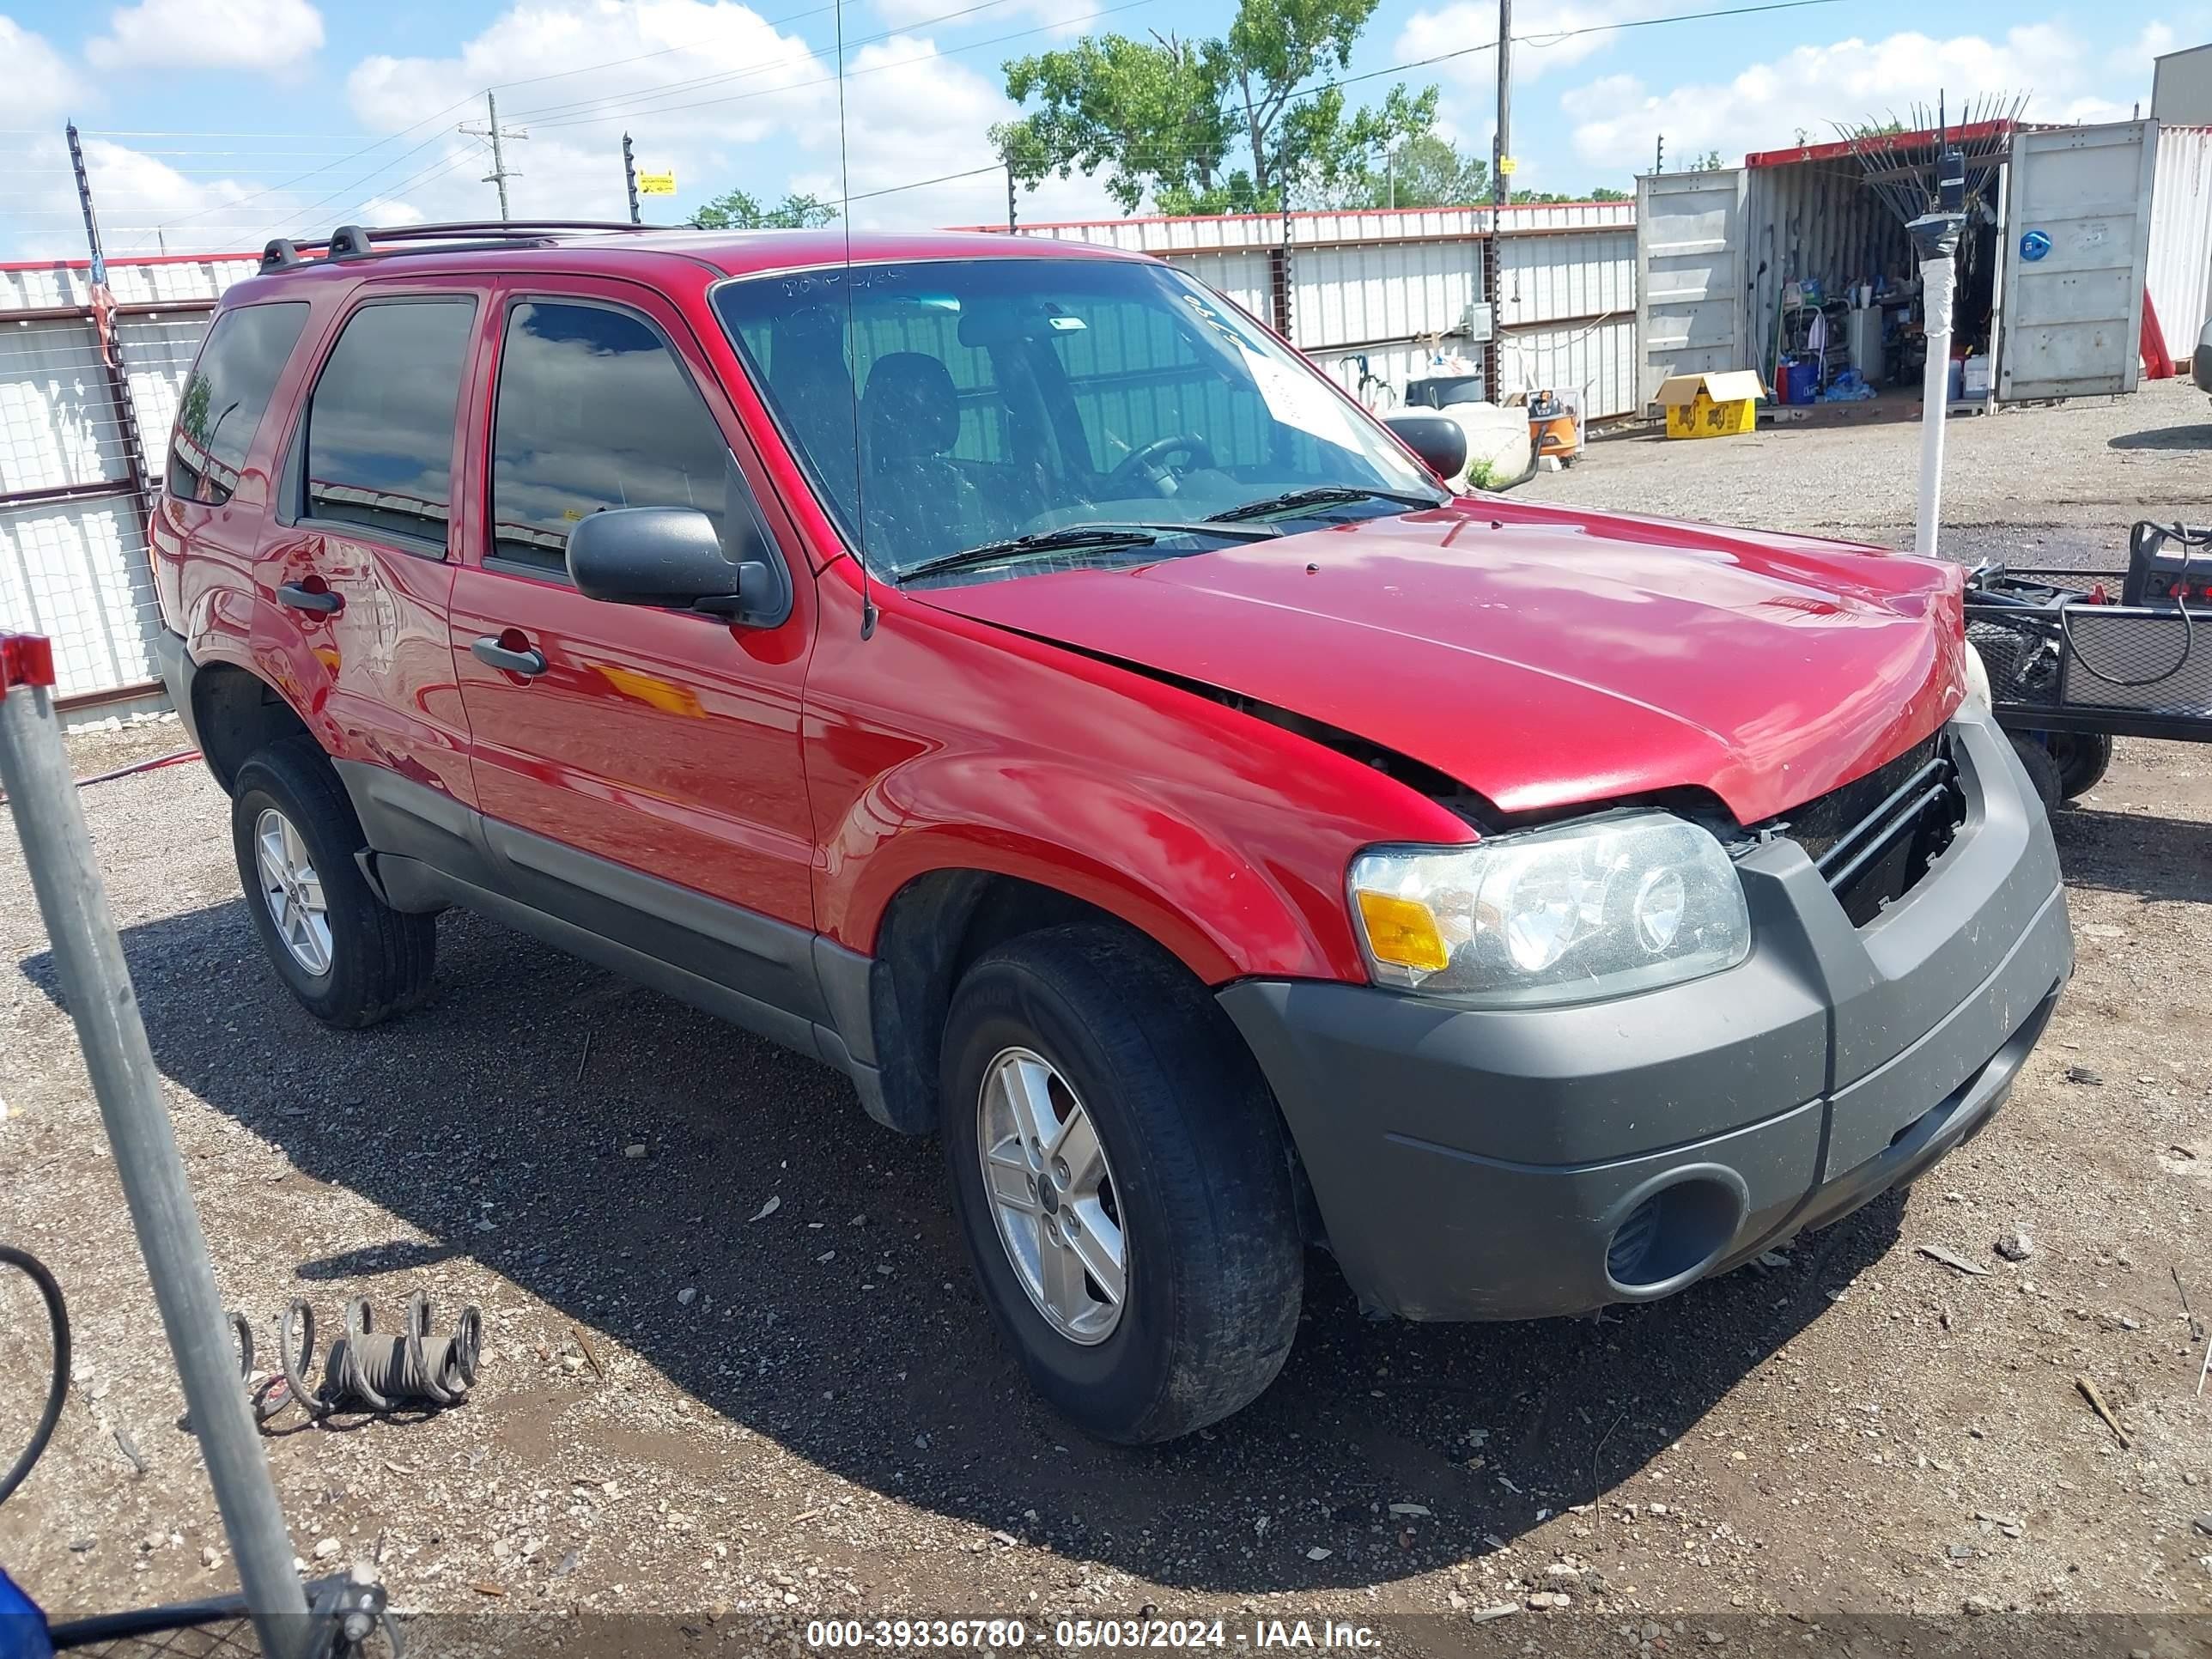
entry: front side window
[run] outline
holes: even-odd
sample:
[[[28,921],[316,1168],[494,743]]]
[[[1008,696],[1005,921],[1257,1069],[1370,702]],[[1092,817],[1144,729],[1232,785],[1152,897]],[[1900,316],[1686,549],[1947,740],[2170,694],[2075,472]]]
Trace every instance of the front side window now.
[[[1305,489],[1371,490],[1434,501],[1437,488],[1396,444],[1306,362],[1209,290],[1163,265],[1132,261],[1028,257],[842,267],[730,282],[715,289],[714,307],[826,508],[878,573],[892,577],[969,549],[1079,527],[1188,523]],[[1346,514],[1404,510],[1404,501],[1332,507]],[[1158,535],[1130,556],[1158,556],[1179,550]]]
[[[446,547],[451,512],[451,466],[461,376],[475,313],[472,299],[382,301],[362,307],[347,322],[318,380],[308,407],[305,463],[305,510],[311,518],[345,522]]]
[[[277,381],[302,331],[310,307],[303,302],[294,301],[241,307],[218,316],[182,389],[167,467],[167,489],[174,497],[217,505],[229,499]]]
[[[568,531],[586,514],[607,507],[688,506],[703,510],[722,530],[731,491],[744,489],[727,446],[702,398],[659,331],[635,314],[599,305],[534,301],[515,305],[508,314],[501,356],[494,428],[491,497],[492,556],[556,572],[563,570]]]

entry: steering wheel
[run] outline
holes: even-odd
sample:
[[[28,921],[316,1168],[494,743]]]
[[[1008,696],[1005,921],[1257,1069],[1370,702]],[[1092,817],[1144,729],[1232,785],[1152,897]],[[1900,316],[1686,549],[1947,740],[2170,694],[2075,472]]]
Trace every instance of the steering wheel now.
[[[1164,458],[1179,454],[1186,457],[1188,464],[1183,471],[1213,468],[1218,463],[1206,441],[1193,432],[1162,437],[1146,444],[1124,457],[1109,473],[1105,481],[1109,494],[1125,495],[1137,493],[1140,488],[1164,495],[1174,494],[1173,489],[1160,487],[1170,481],[1175,470],[1165,464]]]

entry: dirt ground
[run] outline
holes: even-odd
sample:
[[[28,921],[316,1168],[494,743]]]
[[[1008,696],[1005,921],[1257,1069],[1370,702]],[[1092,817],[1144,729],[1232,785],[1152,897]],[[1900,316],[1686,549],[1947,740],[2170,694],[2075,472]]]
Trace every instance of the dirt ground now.
[[[327,1032],[299,1011],[264,965],[238,892],[223,797],[197,764],[96,785],[83,795],[227,1300],[253,1319],[264,1358],[286,1299],[310,1297],[328,1329],[356,1293],[392,1322],[409,1291],[483,1308],[488,1346],[475,1395],[441,1417],[307,1430],[285,1419],[268,1448],[300,1555],[318,1569],[370,1561],[404,1607],[481,1613],[667,1612],[692,1617],[1224,1617],[1237,1644],[1255,1616],[1397,1620],[1424,1646],[1480,1632],[1533,1650],[1583,1615],[1614,1651],[1714,1644],[1800,1651],[1840,1615],[2065,1614],[2074,1651],[2200,1651],[2093,1615],[2203,1616],[2212,1600],[2212,1417],[2181,1292],[2211,1318],[2212,750],[2124,742],[2104,785],[2057,821],[2081,963],[2052,1027],[1993,1127],[1918,1183],[1764,1265],[1598,1322],[1429,1328],[1364,1321],[1325,1260],[1311,1262],[1307,1317],[1285,1374],[1254,1408],[1182,1444],[1136,1453],[1088,1443],[1036,1405],[989,1330],[945,1207],[937,1148],[876,1127],[836,1075],[482,920],[448,916],[432,1004],[369,1035]],[[58,1617],[217,1592],[234,1580],[10,826],[0,836],[0,1235],[45,1256],[68,1289],[78,1346],[66,1416],[47,1459],[0,1515],[0,1561]],[[1962,533],[2028,522],[2096,527],[2178,507],[2212,479],[2212,451],[2121,442],[2207,416],[2166,387],[2125,403],[1960,423],[1959,465],[2008,476],[1955,492]],[[1910,515],[1832,499],[1897,433],[1861,428],[1698,445],[1606,443],[1539,494],[1870,535]],[[0,1459],[28,1431],[47,1355],[28,1295],[0,1282]],[[76,738],[85,775],[175,747],[173,726]],[[2076,1376],[2093,1378],[2129,1443],[2087,1405]],[[2008,1261],[1994,1241],[2024,1231],[2032,1253]]]

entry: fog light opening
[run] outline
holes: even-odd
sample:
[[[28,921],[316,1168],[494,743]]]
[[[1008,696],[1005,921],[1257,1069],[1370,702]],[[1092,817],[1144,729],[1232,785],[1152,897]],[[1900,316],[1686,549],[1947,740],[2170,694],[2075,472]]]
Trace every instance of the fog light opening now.
[[[1607,1273],[1614,1286],[1626,1293],[1644,1293],[1671,1285],[1706,1268],[1726,1249],[1741,1224],[1743,1209],[1741,1197],[1732,1185],[1716,1179],[1695,1177],[1679,1181],[1648,1195],[1631,1210],[1614,1231],[1607,1251]]]

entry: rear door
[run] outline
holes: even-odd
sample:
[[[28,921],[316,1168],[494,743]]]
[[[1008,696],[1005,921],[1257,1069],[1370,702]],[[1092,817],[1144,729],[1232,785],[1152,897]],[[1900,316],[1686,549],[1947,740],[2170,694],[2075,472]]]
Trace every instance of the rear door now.
[[[1746,173],[1741,168],[1640,176],[1638,180],[1638,337],[1642,348],[1638,407],[1650,406],[1662,381],[1672,375],[1754,368],[1759,361],[1747,339],[1741,238],[1745,219]]]
[[[453,595],[452,642],[472,739],[473,777],[500,879],[524,903],[785,1009],[811,1004],[812,829],[801,757],[799,714],[813,620],[812,585],[736,418],[687,324],[664,299],[629,283],[553,276],[502,291],[488,333],[495,343],[482,514]],[[795,593],[791,617],[775,629],[741,629],[703,614],[586,599],[568,580],[564,556],[569,527],[592,511],[629,506],[695,506],[714,516],[756,514],[783,549]]]
[[[2002,401],[2130,392],[2136,385],[2156,151],[2156,122],[2142,120],[2099,125],[2015,131],[2004,185],[2005,213],[1998,396]]]
[[[449,641],[446,608],[453,582],[453,480],[460,447],[456,420],[484,292],[465,287],[380,283],[362,289],[329,331],[279,473],[277,512],[258,561],[257,626],[275,632],[299,683],[284,688],[300,707],[334,725],[338,759],[376,765],[464,805],[472,800],[463,709]],[[372,840],[390,850],[434,855],[409,836],[397,846],[389,827],[370,824]],[[462,821],[448,813],[433,814],[446,820],[441,839]]]

